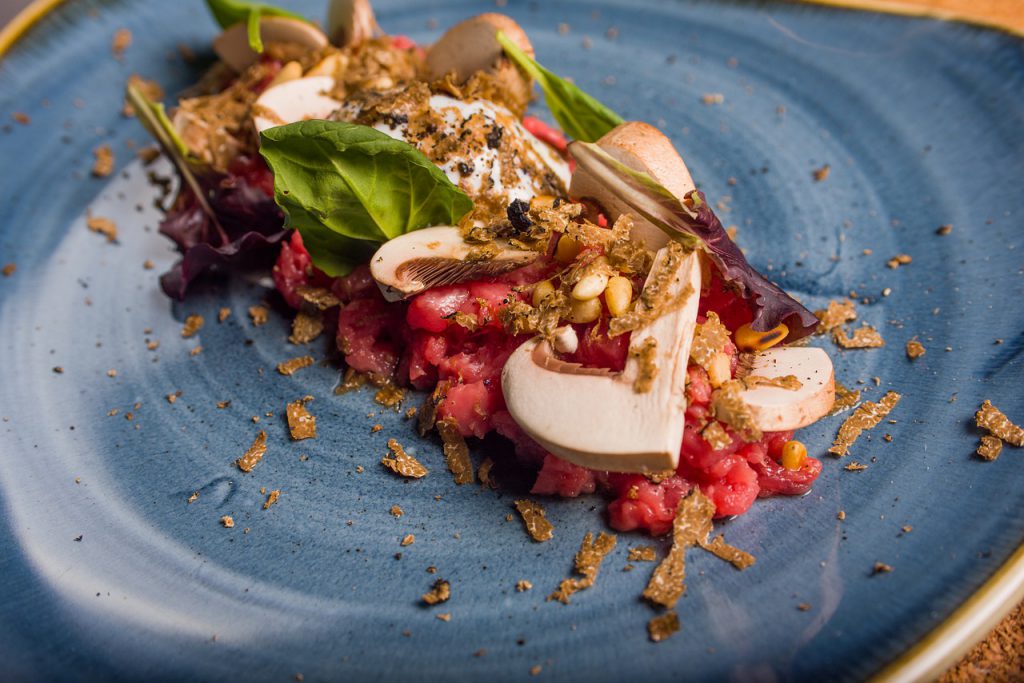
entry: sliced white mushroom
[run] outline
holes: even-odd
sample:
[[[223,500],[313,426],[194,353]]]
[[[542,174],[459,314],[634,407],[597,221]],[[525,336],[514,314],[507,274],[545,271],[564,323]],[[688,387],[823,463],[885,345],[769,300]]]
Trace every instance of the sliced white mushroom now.
[[[598,140],[597,144],[605,151],[629,167],[646,173],[655,179],[675,196],[680,199],[694,188],[694,183],[686,166],[670,140],[657,128],[642,122],[626,122],[617,126]],[[589,199],[596,200],[612,223],[621,213],[630,213],[629,208],[617,198],[609,195],[600,183],[581,169],[572,174],[569,192],[572,199]],[[635,220],[632,235],[635,240],[643,242],[648,248],[657,249],[665,245],[669,238],[656,226],[636,216],[633,211]]]
[[[767,386],[757,386],[740,392],[741,399],[750,411],[755,426],[762,431],[778,431],[795,430],[813,423],[828,414],[834,403],[834,375],[832,361],[823,349],[812,347],[778,347],[754,354],[745,375],[772,378],[795,376],[802,386],[796,390]]]
[[[426,76],[430,80],[440,79],[452,73],[457,83],[463,83],[480,70],[493,75],[501,88],[509,94],[511,100],[523,103],[524,108],[530,97],[532,82],[506,56],[496,37],[498,31],[504,32],[519,48],[532,57],[534,50],[524,30],[510,17],[496,13],[485,13],[466,20],[452,27],[427,51],[425,63]],[[522,116],[523,111],[516,111],[517,116]]]
[[[258,132],[276,126],[311,119],[324,119],[341,106],[341,102],[327,95],[334,88],[335,80],[329,76],[313,76],[288,81],[267,89],[257,99],[253,108],[253,121]]]
[[[657,372],[649,391],[637,394],[633,384],[641,371],[640,362],[631,354],[623,371],[615,374],[575,366],[558,360],[549,342],[538,338],[520,346],[510,357],[503,370],[502,386],[508,409],[519,426],[543,447],[561,458],[588,468],[621,472],[660,472],[677,467],[685,420],[685,382],[687,363],[697,316],[700,285],[700,267],[695,254],[689,254],[682,261],[669,288],[675,295],[689,285],[694,291],[682,306],[632,333],[632,345],[637,346],[650,336],[657,340],[655,361]],[[662,249],[656,258],[655,269],[663,261],[667,250]]]
[[[264,45],[275,42],[297,44],[313,50],[321,49],[329,43],[323,32],[308,22],[286,17],[262,17],[260,21],[260,35]],[[221,60],[236,72],[241,72],[256,61],[260,56],[249,45],[248,34],[246,22],[241,22],[225,29],[213,42],[214,51]]]
[[[328,6],[327,21],[327,34],[332,42],[339,47],[355,45],[382,33],[377,22],[369,0],[331,0]]]
[[[437,226],[413,231],[390,240],[382,245],[370,260],[370,271],[386,299],[395,302],[433,287],[497,275],[528,264],[538,257],[538,252],[519,250],[507,245],[501,247],[498,253],[487,259],[470,259],[474,247],[464,241],[458,228],[447,226]]]

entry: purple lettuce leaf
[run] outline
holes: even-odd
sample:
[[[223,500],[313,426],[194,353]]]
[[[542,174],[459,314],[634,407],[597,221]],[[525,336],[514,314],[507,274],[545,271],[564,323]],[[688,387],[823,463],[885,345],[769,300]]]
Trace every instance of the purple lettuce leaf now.
[[[250,183],[244,176],[208,172],[197,178],[205,196],[206,202],[216,218],[208,214],[190,187],[184,187],[159,227],[159,232],[171,239],[182,253],[182,257],[160,280],[162,289],[170,298],[183,299],[190,284],[200,275],[212,268],[263,261],[272,253],[268,248],[281,240],[287,232],[283,227],[283,216],[271,197]]]
[[[737,289],[751,307],[754,316],[751,326],[755,331],[768,331],[784,323],[789,331],[785,341],[791,342],[810,335],[817,329],[819,322],[814,314],[753,268],[737,245],[731,240],[701,192],[694,190],[680,200],[646,174],[631,169],[615,159],[595,144],[576,141],[569,144],[569,150],[580,170],[592,174],[605,188],[639,215],[656,226],[672,238],[691,248],[701,246],[715,263],[724,279]]]

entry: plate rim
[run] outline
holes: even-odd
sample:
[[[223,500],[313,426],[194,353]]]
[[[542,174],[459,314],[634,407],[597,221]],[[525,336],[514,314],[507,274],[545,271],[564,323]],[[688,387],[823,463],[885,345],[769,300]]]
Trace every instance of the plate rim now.
[[[1020,603],[1024,601],[1024,539],[1015,552],[973,593],[969,596],[946,618],[900,655],[870,676],[872,683],[897,683],[933,681],[960,660]],[[997,30],[1015,38],[1024,38],[1024,34],[1009,27],[990,24],[975,18],[953,14],[941,16],[928,12],[926,8],[901,4],[879,7],[869,0],[802,0],[809,4],[816,4],[823,8],[853,9],[870,13],[888,12],[918,17],[937,17],[945,20],[967,22],[982,30]],[[0,29],[0,61],[39,21],[69,0],[32,0],[8,24]]]

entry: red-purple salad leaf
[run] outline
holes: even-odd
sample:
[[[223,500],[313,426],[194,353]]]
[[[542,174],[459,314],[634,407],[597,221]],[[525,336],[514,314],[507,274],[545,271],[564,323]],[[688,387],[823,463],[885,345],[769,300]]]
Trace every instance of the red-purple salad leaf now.
[[[569,144],[569,151],[578,166],[576,172],[584,171],[591,174],[599,183],[643,218],[649,221],[671,237],[691,248],[701,246],[716,265],[723,278],[738,290],[751,306],[754,316],[751,326],[756,331],[766,331],[785,323],[789,331],[785,341],[792,342],[815,332],[819,322],[814,314],[753,268],[735,243],[731,240],[701,192],[694,190],[685,197],[677,198],[646,174],[632,169],[615,159],[596,144],[576,141]]]
[[[159,227],[159,232],[174,241],[183,256],[160,280],[163,291],[172,298],[183,299],[190,283],[198,276],[215,266],[265,259],[271,252],[265,248],[279,242],[287,232],[283,227],[283,216],[271,197],[263,190],[252,184],[246,175],[208,173],[198,179],[204,191],[207,203],[218,218],[215,222],[203,209],[189,188],[183,190]]]

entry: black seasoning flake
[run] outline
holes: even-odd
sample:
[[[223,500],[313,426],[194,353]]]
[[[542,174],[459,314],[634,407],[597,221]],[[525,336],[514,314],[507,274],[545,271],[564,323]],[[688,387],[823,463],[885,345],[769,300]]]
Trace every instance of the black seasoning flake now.
[[[679,619],[677,614],[673,609],[659,616],[654,617],[649,620],[647,627],[650,640],[654,642],[659,642],[666,639],[678,631],[680,627]]]
[[[529,230],[533,223],[529,216],[529,203],[519,199],[516,199],[508,205],[506,212],[508,218],[514,230],[518,232],[523,232]]]
[[[500,147],[503,134],[503,127],[494,124],[486,136],[486,143],[488,148],[498,150]]]
[[[546,518],[546,513],[542,506],[532,500],[515,500],[515,506],[523,520],[525,529],[535,542],[544,542],[550,540],[553,536],[553,526]]]

